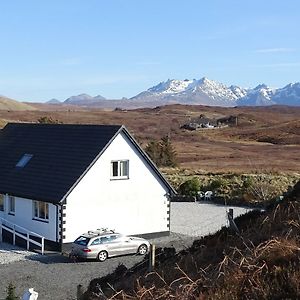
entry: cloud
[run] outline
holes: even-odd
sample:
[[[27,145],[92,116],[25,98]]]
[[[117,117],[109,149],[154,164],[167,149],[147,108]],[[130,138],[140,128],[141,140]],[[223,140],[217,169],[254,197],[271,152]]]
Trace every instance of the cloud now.
[[[258,53],[282,53],[293,52],[297,50],[293,48],[266,48],[264,49],[258,49],[253,52]]]

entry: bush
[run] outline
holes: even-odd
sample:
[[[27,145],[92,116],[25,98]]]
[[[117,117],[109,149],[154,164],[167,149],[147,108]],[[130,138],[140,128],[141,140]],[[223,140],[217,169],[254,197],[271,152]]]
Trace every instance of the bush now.
[[[15,295],[15,286],[11,283],[10,282],[7,288],[7,295],[5,299],[6,300],[16,300],[20,299]]]
[[[178,191],[181,195],[192,196],[196,196],[197,194],[200,190],[200,184],[198,179],[197,178],[193,178],[191,179],[186,181],[180,185]]]

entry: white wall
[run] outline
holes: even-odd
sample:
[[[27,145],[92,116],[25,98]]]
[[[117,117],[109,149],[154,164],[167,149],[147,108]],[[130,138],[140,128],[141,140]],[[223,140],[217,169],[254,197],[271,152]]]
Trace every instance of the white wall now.
[[[0,212],[0,216],[10,222],[23,227],[27,229],[43,236],[49,240],[56,241],[56,206],[50,203],[49,204],[49,221],[48,223],[40,221],[33,220],[33,205],[31,200],[22,198],[15,197],[15,215],[8,214],[8,199],[5,200],[5,212]]]
[[[120,133],[109,146],[67,198],[67,203],[65,211],[66,217],[64,218],[66,231],[64,232],[65,238],[62,242],[71,242],[77,237],[84,232],[102,227],[112,229],[125,234],[142,234],[168,231],[168,200],[166,196],[167,189],[157,177],[135,148],[124,134]],[[129,179],[119,180],[111,180],[111,160],[129,160]]]

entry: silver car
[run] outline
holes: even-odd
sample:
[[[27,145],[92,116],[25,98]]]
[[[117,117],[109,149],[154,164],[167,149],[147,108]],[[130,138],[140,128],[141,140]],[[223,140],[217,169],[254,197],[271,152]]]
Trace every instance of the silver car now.
[[[137,254],[144,255],[148,252],[150,247],[150,243],[146,240],[142,238],[135,237],[123,235],[112,231],[106,231],[102,232],[96,231],[88,231],[90,232],[81,235],[73,242],[72,247],[71,256],[86,259],[96,259],[101,262],[106,260],[109,256],[110,257],[128,254]]]

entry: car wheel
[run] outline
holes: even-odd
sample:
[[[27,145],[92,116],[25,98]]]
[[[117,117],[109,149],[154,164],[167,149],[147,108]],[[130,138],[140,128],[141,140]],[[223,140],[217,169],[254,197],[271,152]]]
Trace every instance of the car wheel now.
[[[102,262],[106,260],[108,256],[108,253],[105,251],[100,251],[97,257],[97,260]]]
[[[143,255],[145,255],[147,253],[148,249],[147,245],[143,244],[139,246],[138,250],[138,254]]]

